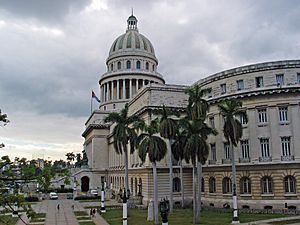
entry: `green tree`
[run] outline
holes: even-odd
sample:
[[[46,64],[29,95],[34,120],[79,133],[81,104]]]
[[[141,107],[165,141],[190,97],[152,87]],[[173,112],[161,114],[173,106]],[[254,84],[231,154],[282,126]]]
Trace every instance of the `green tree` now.
[[[110,113],[105,119],[105,122],[110,122],[115,123],[115,125],[112,134],[113,138],[113,142],[114,148],[117,154],[123,154],[124,152],[125,178],[125,188],[128,196],[129,192],[128,169],[128,143],[130,146],[130,153],[131,155],[134,151],[136,146],[137,134],[135,129],[133,126],[133,124],[138,122],[142,120],[138,116],[132,115],[133,116],[128,116],[128,104],[126,104],[124,108],[119,112],[121,113],[114,112]]]
[[[69,152],[71,153],[67,153],[65,156],[67,157],[67,161],[69,162],[69,165],[71,165],[71,162],[74,161],[76,156],[75,155],[73,152]]]
[[[138,152],[139,156],[143,163],[145,162],[147,156],[148,154],[149,159],[152,164],[153,171],[154,189],[154,223],[157,225],[159,224],[158,217],[158,196],[157,171],[156,162],[161,161],[165,156],[167,152],[167,146],[165,142],[162,138],[157,135],[159,131],[159,124],[158,120],[152,120],[149,125],[144,124],[146,123],[140,123],[139,127],[141,128],[142,132],[138,137],[137,141],[138,145]]]
[[[173,110],[170,108],[163,105],[161,109],[155,110],[154,113],[160,116],[160,118],[159,125],[160,123],[159,132],[161,137],[168,139],[167,147],[168,151],[168,155],[169,175],[169,184],[170,212],[174,211],[173,210],[173,172],[172,157],[171,144],[171,140],[175,138],[176,134],[177,127],[177,123],[175,119],[174,120],[174,116],[179,116],[179,114],[177,111]]]
[[[1,109],[0,110],[0,124],[1,126],[5,126],[10,122],[7,118],[7,114],[2,114]],[[0,143],[0,148],[2,148],[6,146],[2,143]]]
[[[243,131],[242,126],[240,122],[237,118],[238,117],[243,116],[247,119],[247,116],[245,112],[241,110],[242,104],[242,102],[236,99],[226,99],[221,102],[218,106],[221,113],[224,117],[224,125],[223,130],[224,136],[228,142],[230,146],[231,152],[232,170],[233,184],[233,194],[232,192],[233,200],[233,221],[231,221],[235,223],[239,222],[238,210],[237,205],[236,182],[236,169],[235,160],[234,147],[238,147],[237,146],[243,134]]]

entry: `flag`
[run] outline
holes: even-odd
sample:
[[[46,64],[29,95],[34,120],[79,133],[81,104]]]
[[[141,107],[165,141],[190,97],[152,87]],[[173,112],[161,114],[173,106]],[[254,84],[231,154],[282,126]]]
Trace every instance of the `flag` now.
[[[100,99],[98,98],[94,92],[93,90],[92,92],[92,98],[93,98],[97,99],[95,100],[100,103]]]

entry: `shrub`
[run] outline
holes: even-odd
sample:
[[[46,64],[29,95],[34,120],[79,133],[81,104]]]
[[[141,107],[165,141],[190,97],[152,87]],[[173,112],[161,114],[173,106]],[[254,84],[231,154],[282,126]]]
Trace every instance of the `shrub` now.
[[[101,199],[101,196],[77,196],[77,198],[76,196],[74,200],[86,200],[97,199]]]
[[[25,197],[25,201],[30,202],[35,202],[39,201],[38,197],[36,196],[27,196],[29,197]]]

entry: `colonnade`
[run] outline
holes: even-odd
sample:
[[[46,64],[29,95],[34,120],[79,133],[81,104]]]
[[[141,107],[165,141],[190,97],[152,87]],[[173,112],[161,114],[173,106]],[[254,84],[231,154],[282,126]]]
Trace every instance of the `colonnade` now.
[[[120,79],[109,81],[101,85],[100,89],[101,95],[101,102],[105,102],[113,100],[126,99],[130,99],[134,96],[133,95],[137,93],[137,91],[146,85],[150,83],[159,83],[156,81],[144,79],[135,79],[129,78],[131,79]]]

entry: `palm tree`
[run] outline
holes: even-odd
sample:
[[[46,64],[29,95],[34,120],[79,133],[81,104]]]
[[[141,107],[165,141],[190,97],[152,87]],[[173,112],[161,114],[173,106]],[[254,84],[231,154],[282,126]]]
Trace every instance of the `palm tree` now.
[[[163,105],[161,109],[155,110],[154,113],[161,116],[160,118],[159,125],[160,123],[159,132],[161,137],[168,139],[167,150],[168,148],[169,164],[169,184],[170,212],[174,211],[173,210],[173,174],[172,157],[171,144],[171,140],[175,138],[177,128],[177,124],[175,119],[171,117],[176,116],[178,116],[178,112],[169,108],[164,105]]]
[[[191,161],[193,166],[193,210],[194,216],[193,223],[199,223],[201,207],[201,195],[202,165],[205,164],[209,154],[209,147],[207,143],[207,139],[210,134],[215,135],[218,133],[214,129],[209,127],[204,121],[205,118],[201,118],[196,120],[189,120],[185,119],[184,123],[185,129],[187,133],[187,139],[186,144],[184,150],[185,152],[184,157],[187,162]],[[198,199],[197,196],[197,189],[199,189],[198,192]]]
[[[171,146],[172,153],[174,157],[174,159],[178,161],[180,164],[180,174],[181,188],[182,206],[184,209],[184,189],[183,174],[183,170],[182,161],[184,158],[184,150],[187,140],[187,138],[185,130],[181,128],[178,128],[176,132],[175,138],[173,143]]]
[[[71,168],[71,162],[74,161],[76,156],[75,155],[73,152],[69,152],[71,153],[67,153],[65,156],[67,157],[67,161],[69,161],[69,165]]]
[[[135,128],[131,126],[136,122],[141,121],[141,120],[138,116],[132,115],[133,116],[128,116],[128,103],[127,105],[126,103],[125,108],[122,109],[120,113],[114,112],[110,113],[105,119],[104,122],[109,122],[116,123],[116,124],[113,130],[112,134],[114,141],[113,143],[114,145],[115,150],[117,154],[121,154],[124,153],[125,157],[124,156],[125,174],[125,188],[128,196],[129,192],[128,171],[128,151],[127,147],[129,143],[130,145],[130,153],[131,155],[134,151],[136,146],[136,142],[137,136],[135,129]]]
[[[149,158],[149,159],[152,164],[153,171],[154,189],[154,221],[155,225],[159,225],[158,216],[158,194],[157,177],[157,173],[156,162],[161,161],[165,156],[167,152],[167,146],[165,142],[162,138],[157,135],[159,131],[159,123],[157,119],[156,120],[152,120],[149,125],[144,124],[140,124],[140,128],[141,128],[143,132],[139,135],[137,140],[138,146],[138,152],[139,156],[143,163],[146,159],[147,154]]]
[[[218,106],[221,113],[224,117],[224,125],[223,129],[224,135],[226,139],[230,146],[231,152],[232,167],[233,185],[233,194],[232,192],[233,200],[233,218],[232,223],[239,223],[239,220],[237,204],[236,183],[236,171],[234,151],[234,147],[237,147],[237,145],[241,138],[243,134],[243,131],[242,126],[240,122],[236,117],[243,116],[247,118],[246,112],[242,111],[241,112],[242,103],[241,101],[234,99],[226,99],[221,102]]]

